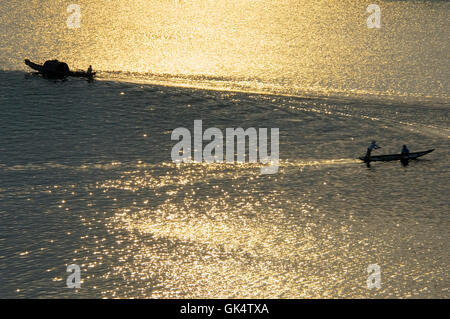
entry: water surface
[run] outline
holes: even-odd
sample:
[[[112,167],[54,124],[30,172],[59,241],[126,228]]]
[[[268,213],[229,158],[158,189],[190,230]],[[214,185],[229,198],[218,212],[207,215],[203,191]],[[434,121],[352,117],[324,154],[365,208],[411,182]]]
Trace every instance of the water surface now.
[[[113,1],[79,1],[83,12],[81,29],[73,30],[66,28],[66,7],[58,1],[3,2],[0,8],[0,137],[0,297],[143,298],[432,298],[449,298],[449,150],[448,23],[449,3],[444,1],[379,1],[382,12],[382,29],[367,29],[366,1]],[[203,120],[203,128],[280,128],[280,169],[276,175],[260,175],[260,164],[173,164],[170,157],[172,129],[183,126],[192,130],[195,119]],[[29,74],[22,62],[25,57],[38,62],[55,57],[84,70],[91,63],[100,76],[92,83],[77,79],[53,82]],[[397,153],[404,143],[413,151],[435,148],[433,153],[404,167],[399,162],[375,163],[369,168],[357,160],[373,137],[382,148],[378,153]],[[75,262],[82,270],[82,289],[66,289],[66,267]],[[378,264],[381,269],[381,289],[368,290],[366,282],[368,264]]]

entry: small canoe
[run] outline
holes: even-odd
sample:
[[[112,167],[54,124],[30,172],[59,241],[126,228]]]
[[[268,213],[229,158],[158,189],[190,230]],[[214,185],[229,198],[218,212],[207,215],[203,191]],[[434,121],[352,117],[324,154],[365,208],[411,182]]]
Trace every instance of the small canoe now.
[[[365,162],[380,161],[385,161],[404,160],[402,161],[408,160],[412,160],[425,155],[434,151],[434,149],[430,149],[430,150],[405,154],[395,154],[385,155],[371,156],[370,158],[362,157],[364,156],[359,157],[359,159]]]

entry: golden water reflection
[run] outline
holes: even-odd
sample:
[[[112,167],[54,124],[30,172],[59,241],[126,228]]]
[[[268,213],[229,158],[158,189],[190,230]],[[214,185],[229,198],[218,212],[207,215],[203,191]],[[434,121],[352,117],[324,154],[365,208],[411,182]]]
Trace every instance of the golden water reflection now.
[[[350,240],[359,230],[354,228],[354,220],[351,213],[345,218],[334,219],[314,206],[302,193],[310,191],[304,189],[298,192],[297,198],[287,194],[285,189],[268,188],[257,167],[251,170],[244,165],[191,165],[173,173],[174,164],[166,164],[171,168],[164,174],[155,175],[155,168],[162,169],[158,166],[140,163],[140,170],[131,170],[119,179],[97,184],[97,188],[113,195],[116,190],[135,192],[150,191],[148,199],[142,202],[135,202],[129,207],[117,209],[113,216],[100,220],[116,240],[113,246],[100,245],[94,249],[98,251],[98,255],[114,261],[105,271],[103,278],[110,283],[102,286],[102,294],[109,297],[196,298],[287,298],[294,297],[359,296],[366,294],[364,266],[370,258],[370,239]],[[303,164],[305,169],[319,169],[332,165],[355,165],[349,160],[282,163],[292,173]],[[90,266],[101,267],[103,260],[95,260]],[[117,277],[122,283],[118,286]]]
[[[311,1],[286,0],[278,1],[201,1],[145,1],[141,0],[117,1],[102,0],[98,1],[77,0],[82,9],[81,29],[68,29],[65,22],[68,16],[65,5],[53,0],[27,2],[26,11],[19,2],[11,1],[2,7],[1,23],[13,32],[3,35],[5,68],[25,68],[22,63],[24,57],[39,61],[51,58],[62,59],[77,68],[85,69],[91,64],[106,77],[123,74],[165,82],[178,82],[177,77],[186,76],[183,81],[195,86],[199,76],[208,81],[220,81],[222,88],[239,85],[257,91],[275,91],[287,93],[310,92],[355,94],[355,93],[448,98],[448,58],[445,54],[449,41],[444,27],[449,7],[447,2],[434,2],[432,11],[422,2],[403,2],[381,1],[383,28],[375,30],[366,28],[367,2],[350,0],[336,2],[331,0]]]

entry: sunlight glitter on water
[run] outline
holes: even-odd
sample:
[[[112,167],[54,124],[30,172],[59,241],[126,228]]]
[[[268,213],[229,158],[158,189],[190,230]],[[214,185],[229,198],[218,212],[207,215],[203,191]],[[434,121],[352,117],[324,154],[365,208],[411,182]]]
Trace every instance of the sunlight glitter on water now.
[[[197,298],[428,297],[449,297],[449,250],[448,186],[449,174],[448,41],[449,1],[380,1],[383,23],[379,31],[366,28],[366,1],[264,1],[147,1],[78,1],[83,11],[81,29],[66,29],[66,4],[51,0],[22,2],[16,0],[3,2],[0,8],[1,39],[0,103],[2,108],[0,130],[0,262],[1,273],[0,297],[151,298],[166,297]],[[280,158],[278,174],[261,175],[261,164],[174,164],[171,160],[171,132],[178,127],[191,127],[195,119],[202,119],[207,127],[280,128]],[[77,79],[51,81],[25,73],[24,57],[39,62],[55,57],[84,70],[91,64],[99,73],[98,80],[90,83]],[[376,138],[385,153],[397,153],[405,142],[412,150],[437,149],[425,159],[413,162],[406,167],[397,162],[366,166],[355,158],[364,153],[371,138]],[[73,262],[81,267],[83,288],[75,291],[65,288],[66,267]],[[380,290],[367,290],[367,264],[379,264],[384,278]],[[165,84],[163,86],[138,84],[134,82]]]
[[[82,11],[82,21],[80,29],[67,29],[67,9],[55,0],[28,3],[25,9],[15,0],[2,5],[1,21],[11,32],[3,36],[4,49],[0,59],[6,61],[2,67],[8,69],[24,69],[21,59],[15,60],[10,57],[27,57],[38,62],[55,57],[83,70],[90,64],[107,78],[140,79],[149,82],[225,89],[229,88],[292,94],[300,94],[308,92],[324,94],[360,94],[432,98],[448,98],[448,36],[447,38],[449,2],[434,2],[432,11],[425,2],[381,2],[383,25],[382,29],[368,29],[366,25],[367,15],[365,1],[300,1],[296,0],[270,1],[184,1],[177,3],[170,1],[114,1],[78,1]]]

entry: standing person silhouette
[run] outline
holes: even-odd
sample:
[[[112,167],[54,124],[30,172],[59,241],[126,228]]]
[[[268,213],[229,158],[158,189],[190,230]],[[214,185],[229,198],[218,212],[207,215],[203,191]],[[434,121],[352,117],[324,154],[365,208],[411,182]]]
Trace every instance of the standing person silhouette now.
[[[376,142],[374,139],[369,146],[367,150],[367,152],[365,156],[366,158],[370,158],[372,150],[374,149],[378,149],[380,148],[377,144],[376,146]]]

